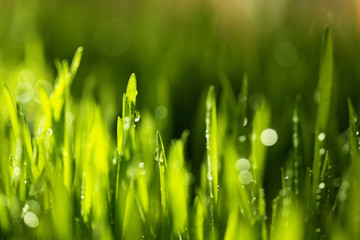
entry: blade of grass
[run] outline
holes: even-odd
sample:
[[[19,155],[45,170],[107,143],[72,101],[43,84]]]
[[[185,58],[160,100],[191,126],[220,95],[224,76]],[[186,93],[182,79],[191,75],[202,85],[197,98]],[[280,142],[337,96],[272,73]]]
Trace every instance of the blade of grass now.
[[[332,91],[333,79],[333,46],[331,32],[327,26],[324,31],[322,42],[321,57],[320,63],[319,82],[318,89],[319,87],[319,99],[317,115],[316,126],[315,144],[313,166],[313,194],[315,198],[317,188],[318,188],[320,177],[320,171],[322,163],[322,159],[325,153],[322,149],[324,145],[324,140],[327,128],[328,120],[330,109]]]
[[[216,209],[218,197],[218,163],[217,140],[217,122],[216,105],[214,89],[212,85],[209,89],[208,94],[206,101],[206,117],[205,121],[206,125],[205,138],[206,136],[207,161],[207,179],[209,186],[210,208],[210,212],[212,220],[212,231],[215,232],[216,230]]]
[[[156,136],[157,146],[155,152],[155,160],[158,161],[160,181],[161,204],[162,208],[162,213],[164,216],[168,216],[168,192],[166,178],[167,180],[167,163],[166,158],[165,151],[162,139],[159,131],[157,131]]]

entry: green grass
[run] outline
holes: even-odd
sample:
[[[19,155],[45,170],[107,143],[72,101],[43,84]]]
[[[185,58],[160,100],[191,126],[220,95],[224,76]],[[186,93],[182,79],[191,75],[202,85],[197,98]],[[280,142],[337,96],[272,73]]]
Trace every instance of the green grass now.
[[[283,167],[275,170],[281,173],[279,193],[270,202],[266,196],[265,185],[266,165],[271,165],[276,160],[268,158],[267,152],[276,146],[278,135],[272,128],[272,108],[277,107],[259,98],[253,101],[254,112],[249,110],[248,93],[248,75],[244,75],[239,96],[235,95],[225,74],[219,74],[223,89],[220,94],[212,85],[203,106],[205,127],[202,131],[206,147],[203,159],[197,159],[201,164],[200,174],[195,173],[187,160],[188,137],[191,132],[185,130],[180,138],[165,143],[155,125],[156,118],[145,109],[140,113],[135,99],[143,90],[138,89],[135,74],[131,74],[125,93],[122,98],[122,115],[117,118],[116,135],[103,118],[105,113],[94,97],[92,84],[86,84],[80,98],[72,98],[71,87],[80,64],[83,48],[77,50],[71,64],[66,61],[56,61],[58,74],[52,92],[43,85],[32,85],[40,101],[32,110],[28,103],[21,103],[13,93],[15,89],[4,82],[1,93],[0,146],[0,239],[30,238],[40,239],[266,239],[360,239],[360,195],[358,191],[360,166],[358,114],[349,100],[349,127],[344,147],[338,138],[340,134],[331,126],[331,107],[333,87],[333,46],[331,32],[326,27],[321,48],[316,120],[310,124],[301,97],[294,97],[293,117],[287,121],[293,123],[292,140],[286,153],[288,157]],[[308,158],[308,151],[313,151],[312,158]],[[308,130],[313,123],[315,130]]]

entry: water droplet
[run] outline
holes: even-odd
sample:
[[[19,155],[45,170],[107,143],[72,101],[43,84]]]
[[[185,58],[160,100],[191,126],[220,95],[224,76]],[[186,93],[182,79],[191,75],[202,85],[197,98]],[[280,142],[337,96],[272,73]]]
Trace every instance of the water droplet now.
[[[248,122],[248,119],[245,117],[244,116],[243,122],[243,126],[246,126]]]
[[[318,136],[318,140],[320,141],[324,141],[326,137],[325,133],[321,132]]]
[[[33,213],[31,212],[27,212],[26,214],[25,212],[24,218],[23,216],[24,222],[28,227],[32,228],[36,228],[39,224],[39,220],[37,216]]]
[[[154,152],[154,159],[157,161],[159,161],[160,157],[160,151],[157,147]]]
[[[135,110],[134,113],[134,120],[135,122],[139,122],[140,118],[140,112],[137,110]]]
[[[287,176],[286,175],[285,180],[288,180],[289,178],[289,176]]]
[[[277,142],[278,138],[278,136],[275,130],[270,128],[268,129],[263,130],[260,136],[260,139],[263,145],[267,146],[271,146],[275,144]]]
[[[319,200],[321,199],[321,195],[316,195],[316,199]]]
[[[211,181],[213,180],[213,178],[210,172],[208,172],[207,175],[208,180]]]
[[[84,195],[81,195],[81,199],[83,200],[84,199]]]
[[[159,106],[155,108],[155,117],[158,119],[166,119],[168,115],[168,109],[164,106]]]
[[[208,129],[206,129],[205,134],[206,139],[208,139],[210,136]]]
[[[51,128],[47,128],[46,132],[47,136],[51,136],[53,133],[52,129]]]
[[[327,151],[323,148],[322,147],[319,151],[320,156],[321,155],[324,155],[326,152]]]
[[[325,187],[325,183],[321,182],[319,185],[319,189],[324,189]]]
[[[241,158],[237,160],[235,165],[237,169],[239,172],[244,171],[246,171],[250,169],[250,164],[249,160],[244,158]]]
[[[241,135],[238,140],[241,142],[245,142],[246,140],[246,136],[245,135]]]
[[[18,175],[19,177],[21,173],[21,169],[19,167],[15,167],[13,171],[14,176],[18,177]]]
[[[241,184],[246,185],[251,183],[253,179],[251,178],[253,178],[251,172],[247,171],[244,171],[240,172],[240,173],[238,177]]]
[[[144,166],[144,162],[140,162],[139,165],[139,167],[143,169],[145,165]]]
[[[320,227],[319,229],[318,227],[315,231],[315,232],[320,233],[321,231]]]

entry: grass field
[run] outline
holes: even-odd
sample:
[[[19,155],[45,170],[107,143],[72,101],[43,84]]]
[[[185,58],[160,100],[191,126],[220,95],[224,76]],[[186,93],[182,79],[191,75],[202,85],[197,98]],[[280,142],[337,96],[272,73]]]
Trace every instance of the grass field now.
[[[273,6],[262,0],[237,2],[233,1],[178,1],[171,5],[162,0],[138,2],[105,0],[100,4],[95,1],[0,1],[0,178],[0,239],[301,239],[360,239],[360,161],[359,98],[360,56],[358,23],[360,8],[357,3],[315,3],[311,1],[296,3],[289,0],[277,0]]]
[[[122,96],[122,114],[117,119],[116,134],[110,132],[104,118],[104,113],[94,98],[92,84],[86,85],[78,101],[73,98],[70,89],[80,65],[83,48],[77,50],[70,65],[66,60],[56,62],[57,74],[54,86],[45,81],[37,80],[31,70],[20,70],[15,89],[4,82],[2,86],[1,103],[2,115],[0,127],[1,150],[0,173],[0,235],[2,239],[24,238],[47,239],[86,239],[90,238],[111,239],[336,239],[356,239],[360,238],[359,180],[359,147],[358,114],[349,100],[349,129],[340,136],[331,128],[329,116],[334,82],[333,75],[333,44],[330,30],[326,28],[322,39],[317,99],[317,110],[314,123],[306,122],[302,97],[297,95],[292,118],[287,120],[293,124],[291,145],[288,150],[288,157],[283,167],[275,171],[281,172],[279,192],[269,205],[264,188],[265,166],[273,161],[267,157],[267,149],[277,146],[278,134],[271,126],[271,105],[260,97],[248,101],[248,76],[244,74],[240,95],[234,94],[224,73],[221,80],[222,89],[209,88],[206,101],[201,104],[205,113],[202,117],[205,124],[202,136],[206,141],[206,152],[198,175],[191,170],[186,153],[189,131],[185,130],[179,139],[163,142],[161,134],[156,128],[156,116],[146,110],[139,113],[135,98],[143,92],[137,85],[135,74],[131,75],[125,92]],[[159,108],[157,114],[161,117],[167,110]],[[315,126],[315,135],[309,130],[310,126]],[[220,100],[216,99],[216,92],[220,92]],[[307,159],[309,151],[313,157]]]

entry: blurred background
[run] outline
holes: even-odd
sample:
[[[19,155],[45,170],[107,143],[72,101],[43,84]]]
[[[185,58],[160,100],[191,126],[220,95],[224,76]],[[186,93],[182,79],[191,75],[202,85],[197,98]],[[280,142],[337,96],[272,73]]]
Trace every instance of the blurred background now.
[[[268,151],[268,169],[277,169],[285,162],[291,142],[291,118],[296,95],[302,94],[302,105],[310,120],[314,121],[316,108],[315,100],[320,56],[321,37],[326,23],[330,27],[334,40],[335,73],[334,100],[332,106],[333,127],[341,133],[348,127],[346,98],[351,97],[355,106],[359,108],[360,70],[360,1],[310,0],[188,0],[176,1],[154,0],[130,0],[126,1],[104,0],[100,1],[90,0],[54,0],[50,1],[40,0],[26,1],[0,0],[0,81],[6,81],[15,93],[19,77],[48,82],[48,89],[52,87],[56,76],[55,59],[71,59],[77,47],[84,46],[84,53],[80,68],[72,87],[74,100],[80,99],[84,88],[92,88],[97,101],[101,107],[110,132],[115,142],[116,117],[121,113],[122,96],[131,73],[136,73],[139,92],[137,106],[141,112],[148,111],[155,115],[157,125],[168,144],[172,138],[179,138],[184,129],[190,129],[191,134],[188,149],[188,161],[196,170],[203,159],[205,140],[204,136],[205,122],[205,96],[209,86],[214,84],[218,96],[221,91],[220,75],[227,77],[235,94],[239,94],[244,73],[248,73],[250,98],[266,100],[270,105],[272,112],[272,127],[278,132],[279,142]],[[25,94],[21,92],[16,95],[24,98],[25,106],[36,107],[36,103],[27,103]]]

